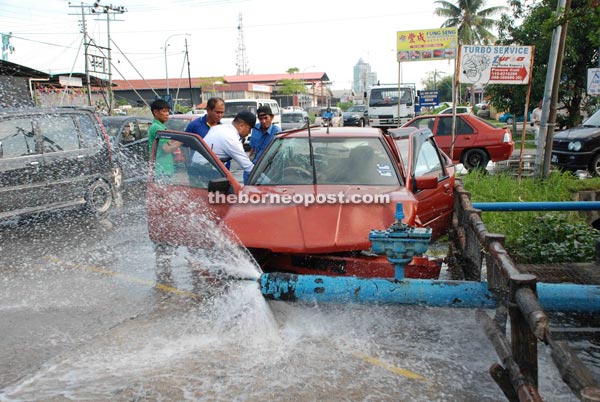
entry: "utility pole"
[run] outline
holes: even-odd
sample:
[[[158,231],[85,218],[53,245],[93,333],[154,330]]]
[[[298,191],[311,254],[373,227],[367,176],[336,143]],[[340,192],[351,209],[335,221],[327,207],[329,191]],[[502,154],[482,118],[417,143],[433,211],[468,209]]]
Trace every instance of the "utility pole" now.
[[[111,116],[114,108],[114,98],[112,88],[112,64],[111,53],[110,24],[111,14],[114,21],[116,14],[122,14],[127,11],[125,7],[121,6],[115,7],[111,5],[102,6],[99,0],[90,5],[85,5],[83,3],[79,6],[69,4],[69,7],[81,7],[82,31],[84,38],[85,70],[87,83],[88,101],[92,105],[91,92],[90,71],[102,74],[108,76],[109,83],[108,88],[108,99],[107,103],[108,109],[108,114]],[[85,15],[106,14],[107,26],[107,47],[104,48],[91,43],[95,42],[88,36]],[[90,45],[99,50],[100,55],[94,54],[90,54],[89,49]],[[107,49],[107,57],[102,53],[102,49]]]
[[[194,114],[195,110],[195,104],[193,98],[193,94],[191,80],[190,65],[188,49],[187,38],[185,38],[185,57],[187,61],[188,73],[188,82],[190,95],[190,99],[192,107],[192,111]]]
[[[554,29],[548,64],[540,122],[540,126],[536,145],[537,149],[534,166],[535,166],[534,177],[539,178],[546,178],[549,171],[553,134],[553,129],[549,129],[550,124],[554,124],[556,113],[556,102],[558,95],[562,62],[564,51],[564,41],[566,37],[567,23],[564,25],[559,25]],[[556,20],[563,16],[568,6],[569,8],[572,0],[558,0]],[[555,110],[551,113],[551,107]]]
[[[115,14],[122,14],[127,11],[124,6],[113,7],[111,3],[111,5],[104,6],[100,5],[100,0],[99,0],[94,3],[91,13],[95,14],[99,13],[103,13],[106,15],[107,27],[107,41],[108,63],[108,70],[109,86],[108,91],[109,115],[113,115],[112,114],[114,107],[114,99],[112,87],[112,68],[110,28],[110,24],[111,16],[116,21]]]

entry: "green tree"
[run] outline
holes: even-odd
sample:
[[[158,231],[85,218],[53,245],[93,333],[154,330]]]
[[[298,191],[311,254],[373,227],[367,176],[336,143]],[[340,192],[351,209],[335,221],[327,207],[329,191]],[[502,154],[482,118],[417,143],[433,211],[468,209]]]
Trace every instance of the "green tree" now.
[[[573,0],[571,9],[566,12],[564,17],[569,22],[565,47],[565,53],[562,68],[562,77],[559,90],[559,105],[568,117],[560,123],[568,127],[576,125],[581,121],[580,108],[594,109],[597,104],[597,98],[586,97],[585,90],[587,82],[587,69],[598,65],[598,48],[600,44],[600,7],[596,0]],[[534,61],[531,86],[530,110],[534,108],[543,97],[553,32],[558,22],[556,18],[556,0],[543,0],[525,7],[520,1],[514,0],[511,4],[513,15],[503,15],[499,24],[499,43],[503,45],[535,45]],[[491,97],[493,105],[500,110],[507,110],[516,115],[522,115],[524,111],[527,85],[491,85],[486,88],[486,93]]]
[[[491,17],[507,8],[503,6],[497,6],[485,8],[485,0],[457,0],[456,4],[443,0],[438,0],[433,3],[440,5],[435,9],[434,13],[440,17],[447,18],[442,25],[442,27],[458,27],[458,40],[460,44],[482,44],[486,45],[492,43],[496,38],[490,31],[498,22]]]
[[[292,67],[294,68],[289,68],[286,72],[290,74],[291,78],[282,80],[277,83],[278,92],[289,96],[297,94],[302,94],[306,93],[306,89],[304,81],[300,79],[295,78],[294,75],[300,70],[296,67]]]

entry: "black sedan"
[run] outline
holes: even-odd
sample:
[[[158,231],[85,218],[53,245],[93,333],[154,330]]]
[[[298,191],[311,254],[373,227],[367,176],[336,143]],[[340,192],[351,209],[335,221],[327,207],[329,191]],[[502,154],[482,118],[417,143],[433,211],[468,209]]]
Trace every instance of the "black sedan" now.
[[[343,113],[343,126],[354,126],[363,127],[367,124],[368,120],[368,109],[366,105],[352,105],[348,110]]]
[[[553,140],[553,145],[551,161],[552,165],[562,169],[571,171],[586,170],[593,176],[600,176],[600,110],[599,110],[579,126],[566,131],[555,133]]]
[[[101,120],[108,134],[111,144],[113,150],[114,158],[121,170],[121,177],[124,182],[142,180],[146,178],[149,155],[148,144],[148,132],[149,128],[152,123],[152,119],[143,117],[129,116],[104,116]]]

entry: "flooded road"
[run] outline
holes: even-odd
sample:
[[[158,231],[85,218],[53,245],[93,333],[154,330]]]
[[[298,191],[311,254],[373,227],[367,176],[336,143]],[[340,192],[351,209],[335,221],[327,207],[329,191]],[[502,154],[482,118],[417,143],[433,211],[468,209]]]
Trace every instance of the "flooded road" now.
[[[257,283],[250,280],[236,281],[205,276],[207,271],[231,269],[231,276],[257,277],[252,261],[230,244],[218,244],[203,253],[191,255],[186,248],[178,248],[170,258],[157,257],[147,234],[143,194],[134,193],[124,198],[124,207],[113,210],[107,219],[95,222],[74,214],[60,214],[32,222],[2,225],[0,259],[2,290],[0,304],[0,401],[53,401],[76,400],[107,401],[437,401],[505,401],[503,394],[487,373],[489,366],[497,361],[496,353],[476,321],[472,310],[400,306],[305,304],[263,300]],[[560,380],[544,346],[540,345],[540,392],[550,401],[577,401]]]

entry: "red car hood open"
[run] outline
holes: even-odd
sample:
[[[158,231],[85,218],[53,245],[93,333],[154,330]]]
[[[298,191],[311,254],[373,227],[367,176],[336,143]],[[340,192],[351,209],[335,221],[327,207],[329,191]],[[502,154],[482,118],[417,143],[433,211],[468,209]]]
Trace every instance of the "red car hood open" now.
[[[242,244],[247,247],[268,249],[274,252],[305,253],[325,253],[369,249],[370,245],[368,238],[371,229],[386,229],[393,223],[397,201],[402,203],[405,216],[404,222],[413,225],[416,209],[416,200],[403,186],[398,188],[366,186],[322,186],[315,186],[261,187],[247,186],[242,189],[240,200],[245,194],[254,200],[265,199],[270,196],[286,196],[306,199],[312,195],[316,196],[342,197],[346,200],[351,200],[354,196],[389,195],[389,203],[313,203],[309,205],[289,203],[238,203],[231,206],[225,215],[223,221],[239,238]]]

